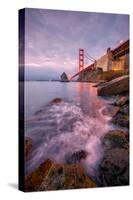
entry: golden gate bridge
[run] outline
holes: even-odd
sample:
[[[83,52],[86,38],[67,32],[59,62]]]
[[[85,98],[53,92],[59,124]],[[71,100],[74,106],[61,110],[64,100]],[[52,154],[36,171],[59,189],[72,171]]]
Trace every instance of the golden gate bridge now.
[[[79,51],[79,69],[77,73],[73,75],[70,79],[71,80],[77,76],[81,73],[87,71],[91,71],[95,70],[95,66],[96,60],[91,56],[83,49],[80,48]],[[88,65],[84,65],[85,63],[85,58],[92,62],[88,67]]]
[[[72,76],[71,75],[70,81],[81,73],[84,72],[94,71],[96,68],[96,59],[95,59],[90,55],[82,48],[82,50],[80,47],[79,52],[79,68],[77,73]],[[111,50],[112,55],[112,59],[116,59],[115,60],[120,58],[120,57],[124,55],[129,54],[129,39],[125,41],[123,43],[123,41],[121,42],[120,40],[120,44],[118,46]],[[90,62],[91,60],[91,64],[89,65],[84,65],[85,63],[85,58],[87,58]]]

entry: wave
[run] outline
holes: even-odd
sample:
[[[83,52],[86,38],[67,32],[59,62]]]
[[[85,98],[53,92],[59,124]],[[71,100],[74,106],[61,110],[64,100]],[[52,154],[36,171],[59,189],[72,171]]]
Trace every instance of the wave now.
[[[58,163],[64,163],[65,161],[66,155],[82,150],[86,151],[88,155],[86,159],[82,160],[80,164],[84,167],[87,173],[94,176],[99,163],[102,158],[103,153],[102,142],[102,137],[112,128],[109,123],[110,117],[102,114],[103,106],[98,109],[90,108],[90,112],[87,114],[84,113],[79,103],[76,104],[72,102],[62,102],[58,104],[48,105],[44,107],[39,111],[35,113],[33,117],[26,121],[25,130],[25,134],[33,139],[33,144],[34,148],[30,156],[32,158],[26,162],[26,173],[30,173],[32,171],[42,162],[46,159],[49,158],[54,161]],[[89,113],[95,112],[94,116]]]

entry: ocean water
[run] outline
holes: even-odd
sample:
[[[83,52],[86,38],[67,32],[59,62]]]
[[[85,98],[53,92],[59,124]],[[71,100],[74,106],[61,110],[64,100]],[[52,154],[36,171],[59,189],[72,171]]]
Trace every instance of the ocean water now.
[[[34,170],[38,165],[48,158],[58,163],[66,163],[66,157],[78,151],[83,150],[87,152],[87,158],[81,160],[80,164],[90,176],[95,177],[96,175],[99,163],[102,158],[103,154],[102,138],[108,131],[114,129],[110,123],[111,116],[107,115],[103,115],[102,111],[107,105],[114,100],[110,98],[104,98],[97,96],[97,88],[92,86],[95,84],[89,83],[71,82],[67,83],[59,82],[51,82],[37,81],[35,82],[25,82],[25,136],[30,136],[33,140],[33,150],[30,156],[30,160],[27,161],[25,165],[25,173],[28,174]],[[64,101],[58,104],[49,104],[55,98],[60,98]]]

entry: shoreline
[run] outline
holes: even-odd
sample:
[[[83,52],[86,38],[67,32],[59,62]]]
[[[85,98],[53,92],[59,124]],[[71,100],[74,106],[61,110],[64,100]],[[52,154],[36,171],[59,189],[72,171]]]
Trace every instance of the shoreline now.
[[[117,166],[118,164],[114,161],[120,158],[120,162],[123,158],[122,154],[123,155],[126,155],[127,159],[123,161],[127,163],[128,166],[129,146],[129,133],[125,133],[124,131],[120,131],[118,127],[112,131],[109,131],[108,136],[103,138],[104,151],[104,155],[102,160],[100,164],[99,165],[98,173],[99,181],[93,180],[88,175],[86,181],[87,179],[86,185],[80,185],[82,183],[79,183],[77,179],[77,181],[79,185],[84,188],[87,187],[101,187],[106,186],[123,185],[128,185],[128,175],[127,176],[126,180],[123,180],[126,182],[120,182],[114,178],[115,182],[116,183],[111,182],[113,174],[114,169],[112,169],[112,161],[116,167],[116,168],[120,168],[121,171],[123,167],[124,166]],[[52,181],[53,178],[49,177],[44,184],[44,182],[39,180],[41,184],[37,187],[35,186],[36,180],[33,179],[36,177],[38,179],[37,177],[40,172],[39,166],[38,168],[34,170],[31,174],[25,177],[25,182],[27,186],[26,191],[30,191],[34,190],[38,191],[43,190],[48,190],[48,187],[50,187],[50,190],[54,190],[59,189],[51,185],[49,181]],[[126,104],[129,106],[128,98],[127,99],[125,98],[129,96],[128,95],[129,94],[119,95],[116,101],[115,100],[111,106],[115,107],[119,107],[119,108],[112,117],[112,119],[114,119],[117,123],[117,119],[115,118],[119,113],[121,108]],[[60,164],[60,167],[69,171],[74,170],[75,172],[75,168],[78,168],[79,172],[79,174],[82,170],[84,171],[78,162],[74,167],[73,164],[69,164],[69,168],[67,164]],[[56,174],[58,164],[52,161],[48,161],[53,164],[51,164],[53,172],[53,175]],[[78,185],[70,186],[72,185],[67,183],[65,188],[62,185],[60,189],[66,189],[70,189],[78,187]],[[80,154],[80,152],[79,151],[76,155],[76,159],[80,159],[78,158],[84,159],[85,154]],[[31,152],[32,148],[32,143],[30,139],[29,144],[29,148],[26,152],[26,158],[27,156],[27,151]],[[46,168],[48,171],[51,170],[51,166],[49,170],[47,165],[47,161],[45,159],[44,162],[43,168]],[[59,172],[59,175],[55,178],[59,178],[61,176],[65,176],[62,171],[61,175]],[[126,172],[123,172],[128,174],[128,170],[128,167],[126,166]],[[60,103],[60,101],[55,101],[52,103]],[[107,166],[106,162],[109,162],[110,164],[111,165]],[[81,172],[81,179],[83,179],[82,175],[84,176]],[[107,178],[105,177],[109,177],[110,180],[106,180]],[[72,176],[69,181],[72,182]],[[94,87],[98,87],[99,83],[98,81],[97,86]],[[106,142],[111,144],[110,145],[106,144]],[[110,110],[109,110],[104,113],[109,112],[110,112]],[[118,179],[120,178],[118,172]],[[31,186],[31,179],[33,183]],[[32,176],[36,173],[35,177]],[[69,176],[69,172],[67,172],[68,174]],[[125,175],[124,173],[123,178]],[[67,169],[70,168],[69,170]],[[108,175],[107,173],[108,170]],[[88,183],[89,180],[89,185]]]

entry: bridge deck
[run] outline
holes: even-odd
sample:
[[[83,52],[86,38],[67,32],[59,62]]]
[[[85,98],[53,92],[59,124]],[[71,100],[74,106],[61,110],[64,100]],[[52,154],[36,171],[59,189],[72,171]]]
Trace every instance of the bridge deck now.
[[[121,56],[127,54],[125,53],[129,53],[129,38],[128,40],[124,42],[115,48],[111,50],[112,54],[114,59],[121,57]],[[87,71],[91,71],[94,70],[95,66],[94,68],[94,63],[93,63],[84,69],[80,71],[73,75],[70,79],[71,80],[75,77],[79,75],[79,74]]]
[[[71,80],[75,77],[79,75],[79,74],[87,71],[91,71],[94,70],[94,63],[93,63],[87,67],[74,75],[69,79]]]

